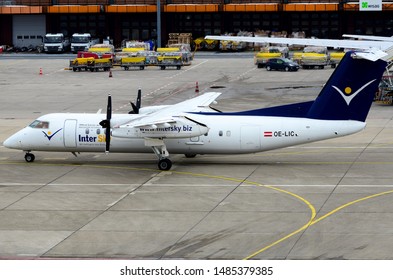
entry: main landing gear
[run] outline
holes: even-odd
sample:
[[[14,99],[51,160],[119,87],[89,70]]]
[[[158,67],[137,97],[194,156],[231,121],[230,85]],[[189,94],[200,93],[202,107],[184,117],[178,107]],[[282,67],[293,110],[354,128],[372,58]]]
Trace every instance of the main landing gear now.
[[[146,139],[145,141],[145,145],[151,147],[156,155],[159,159],[158,164],[158,168],[163,171],[167,171],[171,169],[172,165],[172,161],[169,158],[169,152],[168,152],[165,144],[162,139]]]
[[[159,160],[158,165],[159,169],[165,171],[167,171],[171,169],[172,165],[172,163],[170,159],[168,158],[163,158]]]
[[[28,151],[25,155],[25,161],[29,163],[34,161],[35,159],[35,155],[29,152]]]

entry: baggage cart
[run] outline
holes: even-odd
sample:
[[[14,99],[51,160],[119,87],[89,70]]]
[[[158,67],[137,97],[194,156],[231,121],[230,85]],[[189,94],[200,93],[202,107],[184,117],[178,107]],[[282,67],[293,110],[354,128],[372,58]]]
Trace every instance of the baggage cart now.
[[[159,66],[161,70],[164,70],[169,67],[174,67],[178,70],[180,70],[183,65],[182,56],[180,55],[176,55],[164,54],[166,55],[158,56],[157,59],[157,66]]]
[[[141,69],[139,70],[144,70],[146,63],[146,57],[122,57],[120,66],[125,70],[129,70],[129,68],[134,67]]]
[[[88,60],[88,69],[92,72],[96,71],[97,73],[99,70],[108,71],[113,67],[112,66],[112,59],[108,58],[98,58],[100,59],[96,59]]]
[[[94,58],[75,58],[75,59],[70,61],[70,67],[74,72],[83,70],[86,71],[88,70],[88,63],[90,60],[94,60]]]

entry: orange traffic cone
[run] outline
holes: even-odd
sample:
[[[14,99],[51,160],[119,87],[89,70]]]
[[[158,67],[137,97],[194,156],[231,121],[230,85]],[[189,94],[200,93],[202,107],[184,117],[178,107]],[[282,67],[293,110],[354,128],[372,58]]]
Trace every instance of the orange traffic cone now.
[[[41,69],[40,67],[39,74],[39,75],[43,75],[42,67]]]
[[[110,69],[109,74],[109,78],[112,78],[112,71]]]
[[[195,92],[198,93],[199,93],[199,89],[198,82],[196,82]]]

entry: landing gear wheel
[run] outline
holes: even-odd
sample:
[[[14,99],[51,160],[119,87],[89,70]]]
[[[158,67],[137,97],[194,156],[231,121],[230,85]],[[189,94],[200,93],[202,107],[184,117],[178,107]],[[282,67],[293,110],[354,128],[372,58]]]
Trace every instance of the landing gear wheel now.
[[[172,163],[170,159],[166,158],[159,160],[158,165],[159,169],[165,171],[167,171],[171,169],[172,165]]]
[[[30,153],[26,153],[25,156],[25,158],[26,162],[30,162],[29,163],[34,161],[35,159],[35,158],[34,154]]]

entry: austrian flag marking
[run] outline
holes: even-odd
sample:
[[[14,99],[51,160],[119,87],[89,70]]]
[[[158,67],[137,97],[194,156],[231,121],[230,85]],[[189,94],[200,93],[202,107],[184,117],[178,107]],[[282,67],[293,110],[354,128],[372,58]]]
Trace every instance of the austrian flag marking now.
[[[273,135],[272,131],[265,131],[264,133],[264,137],[272,137]]]

